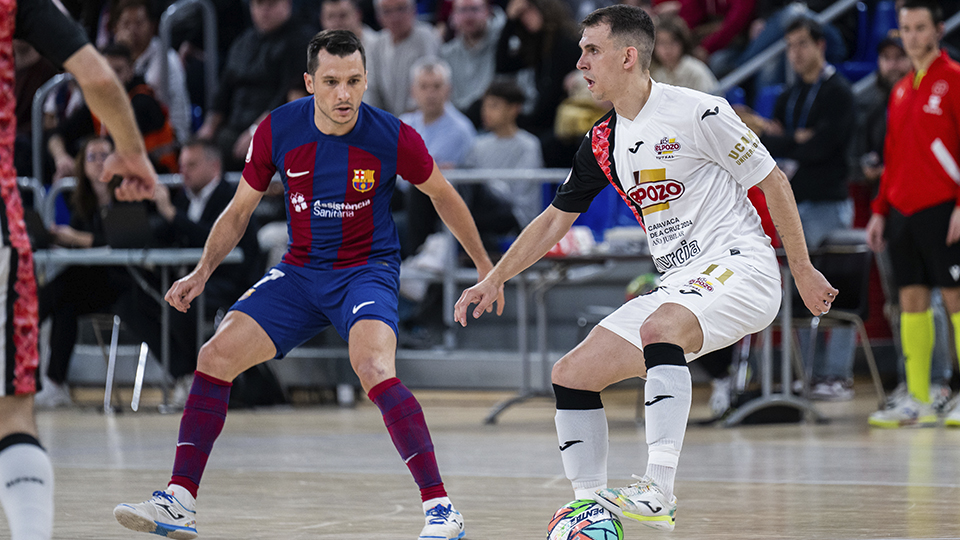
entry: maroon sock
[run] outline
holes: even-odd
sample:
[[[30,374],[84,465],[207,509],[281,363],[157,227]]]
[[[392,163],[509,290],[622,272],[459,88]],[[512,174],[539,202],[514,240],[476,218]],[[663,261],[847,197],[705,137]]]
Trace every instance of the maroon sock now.
[[[380,383],[370,390],[368,396],[379,408],[383,416],[386,427],[401,457],[407,465],[420,489],[423,501],[446,496],[434,453],[434,449],[420,404],[408,389],[395,377]]]
[[[170,484],[177,484],[183,486],[195,497],[206,464],[214,443],[221,432],[224,425],[232,383],[218,379],[200,372],[196,371],[190,393],[185,405],[181,421],[175,460]]]

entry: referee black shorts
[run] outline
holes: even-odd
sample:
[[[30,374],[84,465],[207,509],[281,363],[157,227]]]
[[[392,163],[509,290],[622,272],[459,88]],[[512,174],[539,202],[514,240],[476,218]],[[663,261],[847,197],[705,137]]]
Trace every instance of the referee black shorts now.
[[[947,246],[946,239],[951,214],[956,204],[952,201],[922,210],[907,217],[891,208],[886,221],[885,232],[895,283],[898,288],[911,285],[924,285],[930,287],[955,288],[960,286],[960,242]]]

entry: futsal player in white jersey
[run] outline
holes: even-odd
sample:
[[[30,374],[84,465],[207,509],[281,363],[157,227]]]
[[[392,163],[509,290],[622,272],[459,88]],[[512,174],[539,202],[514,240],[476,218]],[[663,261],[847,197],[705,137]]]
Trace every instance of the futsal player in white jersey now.
[[[470,304],[475,319],[496,299],[504,282],[534,263],[558,242],[606,184],[613,183],[646,230],[651,253],[662,276],[659,289],[625,303],[593,329],[585,340],[553,366],[552,377],[557,403],[556,423],[563,465],[578,499],[593,499],[621,517],[628,516],[656,529],[673,530],[675,523],[674,479],[690,407],[692,382],[686,363],[767,327],[776,316],[782,295],[776,255],[762,229],[759,216],[747,198],[747,188],[757,185],[764,191],[771,215],[781,237],[797,287],[806,306],[815,316],[827,312],[838,292],[810,263],[791,187],[767,151],[722,98],[654,82],[648,76],[655,30],[649,16],[638,8],[616,5],[596,10],[582,21],[581,55],[578,65],[595,99],[612,101],[615,109],[597,123],[582,143],[569,175],[550,207],[529,225],[485,280],[463,292],[455,308],[455,320],[466,326]],[[608,430],[599,392],[614,382],[637,376],[645,377],[647,468],[637,483],[621,488],[607,489]]]

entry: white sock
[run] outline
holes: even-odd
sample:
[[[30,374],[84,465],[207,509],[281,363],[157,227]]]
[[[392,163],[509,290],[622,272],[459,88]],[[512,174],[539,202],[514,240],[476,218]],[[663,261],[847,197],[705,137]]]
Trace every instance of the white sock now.
[[[35,438],[22,434],[15,434],[4,439],[15,437],[17,441],[0,451],[0,501],[6,514],[11,533],[11,540],[46,540],[51,538],[53,525],[54,505],[53,497],[54,489],[54,480],[53,469],[48,455],[36,442]]]
[[[563,466],[567,477],[572,482],[576,499],[592,499],[595,490],[607,487],[607,458],[609,446],[608,426],[604,408],[586,410],[574,409],[558,409],[555,418]]]
[[[188,489],[178,484],[169,484],[166,491],[170,492],[187,510],[196,511],[196,501],[195,499]]]
[[[673,495],[675,475],[691,405],[692,387],[690,372],[686,366],[666,365],[658,365],[648,370],[646,383],[644,388],[645,408],[645,426],[648,454],[647,475],[651,476],[669,498]]]
[[[435,507],[439,504],[445,507],[452,504],[448,497],[437,497],[423,502],[423,510],[425,514],[429,510]]]

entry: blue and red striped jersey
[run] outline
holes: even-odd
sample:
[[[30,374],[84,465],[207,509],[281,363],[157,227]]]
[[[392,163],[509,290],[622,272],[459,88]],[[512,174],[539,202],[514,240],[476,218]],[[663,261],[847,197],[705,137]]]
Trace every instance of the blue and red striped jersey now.
[[[418,132],[390,114],[366,104],[361,104],[356,125],[350,133],[340,136],[326,135],[319,131],[314,121],[314,99],[309,96],[276,108],[261,122],[255,133],[243,173],[244,180],[256,190],[265,191],[275,172],[279,170],[285,191],[289,244],[283,262],[296,266],[323,269],[349,268],[376,262],[399,264],[399,238],[389,209],[398,174],[415,185],[427,181],[435,164]]]

